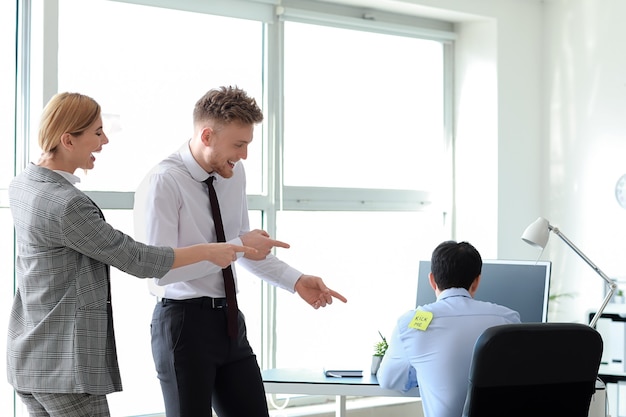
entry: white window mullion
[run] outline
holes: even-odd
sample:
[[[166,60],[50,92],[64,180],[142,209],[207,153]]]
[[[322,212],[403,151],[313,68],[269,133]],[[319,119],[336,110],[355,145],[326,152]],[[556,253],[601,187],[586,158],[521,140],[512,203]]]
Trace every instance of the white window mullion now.
[[[265,127],[268,165],[265,169],[268,200],[269,207],[264,212],[266,229],[271,236],[276,236],[277,211],[281,209],[282,203],[283,124],[283,111],[284,107],[283,98],[283,22],[275,22],[266,26],[266,48],[265,55],[267,72],[265,82],[264,95],[267,100]],[[269,368],[276,366],[276,287],[263,282],[261,307],[263,316],[262,341],[263,346],[260,357],[260,367]],[[247,200],[252,204],[251,195]]]
[[[433,203],[431,194],[425,191],[405,190],[375,189],[341,188],[313,187],[303,187],[285,186],[283,190],[283,206],[284,210],[331,211],[421,211],[431,208]]]
[[[17,90],[16,99],[16,121],[15,164],[14,171],[16,174],[22,171],[29,161],[28,148],[28,138],[30,135],[30,114],[29,110],[30,104],[31,44],[32,34],[31,28],[32,16],[32,4],[31,0],[22,0],[18,5],[17,57],[16,86]]]

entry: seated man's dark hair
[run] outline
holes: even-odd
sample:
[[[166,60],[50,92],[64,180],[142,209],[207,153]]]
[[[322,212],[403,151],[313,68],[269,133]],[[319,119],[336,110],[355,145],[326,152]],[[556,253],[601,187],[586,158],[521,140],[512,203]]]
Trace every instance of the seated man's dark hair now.
[[[431,272],[433,273],[438,289],[442,291],[449,288],[462,288],[469,289],[474,280],[481,274],[482,264],[482,260],[478,251],[469,242],[445,241],[438,245],[432,253],[431,264]]]

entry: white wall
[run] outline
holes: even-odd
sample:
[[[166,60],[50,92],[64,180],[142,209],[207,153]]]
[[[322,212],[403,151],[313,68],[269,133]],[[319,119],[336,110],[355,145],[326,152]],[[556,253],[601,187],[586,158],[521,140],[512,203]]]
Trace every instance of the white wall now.
[[[611,277],[626,277],[626,265],[623,261],[626,253],[626,211],[619,207],[614,196],[614,187],[617,180],[626,170],[626,58],[621,44],[626,37],[626,28],[623,23],[626,13],[626,3],[622,0],[548,0],[545,4],[546,37],[545,64],[546,141],[544,147],[551,157],[546,165],[545,216],[556,225],[601,269]],[[560,317],[566,319],[580,317],[585,309],[599,306],[603,291],[598,276],[557,239],[552,239],[546,252],[561,276],[560,287],[564,291],[577,291],[577,297],[561,304]]]

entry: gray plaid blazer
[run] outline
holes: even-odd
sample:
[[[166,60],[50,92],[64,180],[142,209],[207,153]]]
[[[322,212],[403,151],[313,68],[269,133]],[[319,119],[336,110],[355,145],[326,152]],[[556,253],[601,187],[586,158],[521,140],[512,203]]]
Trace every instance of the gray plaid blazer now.
[[[7,368],[8,380],[16,390],[26,392],[107,394],[122,389],[114,337],[110,293],[110,265],[137,277],[161,277],[170,269],[174,259],[173,248],[148,246],[133,240],[107,223],[97,205],[87,196],[54,171],[31,164],[24,171],[14,178],[9,187],[9,200],[15,228],[17,249],[16,272],[18,287],[14,300],[9,321],[7,355]]]

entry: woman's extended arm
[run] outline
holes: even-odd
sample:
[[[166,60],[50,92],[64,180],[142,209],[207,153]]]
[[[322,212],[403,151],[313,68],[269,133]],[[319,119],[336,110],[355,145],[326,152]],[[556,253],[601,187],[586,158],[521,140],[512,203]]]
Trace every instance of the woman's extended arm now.
[[[172,269],[185,266],[191,264],[202,261],[209,261],[223,268],[227,266],[237,259],[237,253],[242,252],[245,254],[253,254],[258,253],[256,249],[249,247],[236,245],[228,243],[204,243],[181,248],[174,248],[174,253],[175,257]]]

